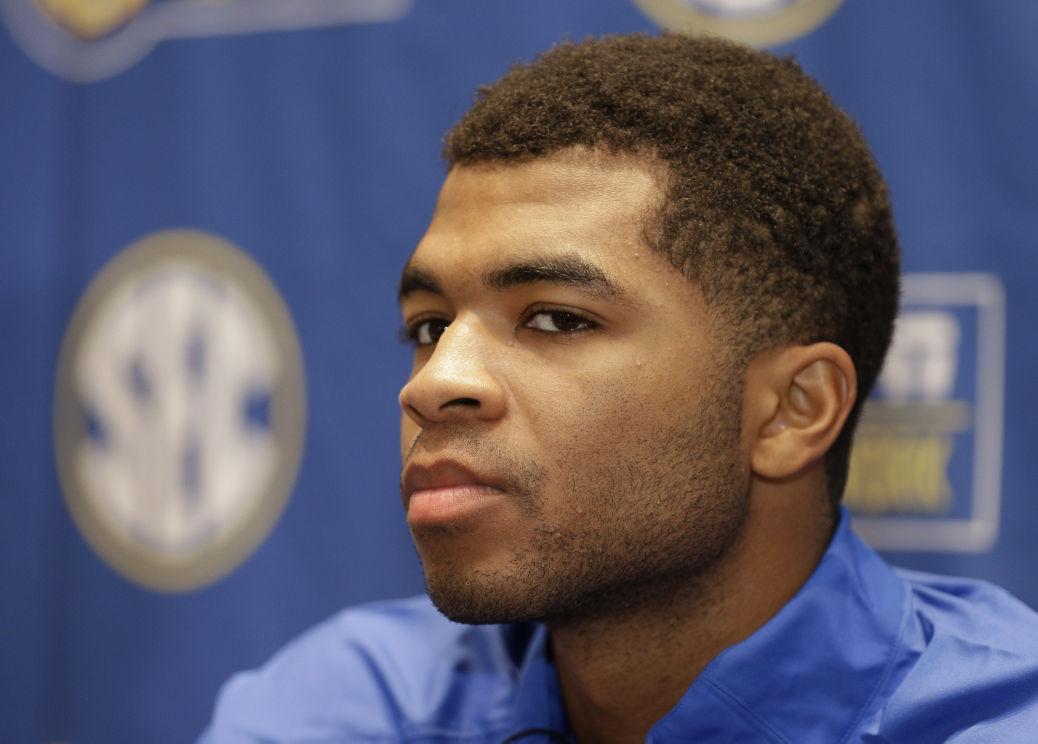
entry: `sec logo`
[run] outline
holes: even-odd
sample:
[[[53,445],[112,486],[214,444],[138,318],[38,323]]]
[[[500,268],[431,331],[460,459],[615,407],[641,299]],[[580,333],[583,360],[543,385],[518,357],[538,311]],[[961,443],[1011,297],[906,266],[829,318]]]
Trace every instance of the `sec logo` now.
[[[54,429],[58,473],[69,512],[87,541],[106,562],[129,579],[155,590],[189,591],[214,580],[236,567],[270,531],[283,509],[294,482],[302,450],[305,418],[304,376],[298,340],[286,306],[260,267],[239,249],[211,234],[187,230],[156,233],[130,246],[107,265],[88,288],[72,316],[60,354],[55,394]]]
[[[843,0],[633,0],[643,12],[663,28],[681,33],[715,35],[756,46],[766,46],[787,42],[807,34],[827,20],[841,4]]]

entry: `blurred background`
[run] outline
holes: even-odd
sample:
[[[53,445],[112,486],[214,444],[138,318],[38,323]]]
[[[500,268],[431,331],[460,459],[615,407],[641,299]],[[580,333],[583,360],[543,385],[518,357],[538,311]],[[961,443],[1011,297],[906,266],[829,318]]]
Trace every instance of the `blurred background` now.
[[[186,742],[204,730],[220,684],[236,671],[259,665],[293,636],[349,604],[419,592],[423,584],[399,504],[396,394],[408,371],[408,350],[396,341],[395,281],[429,218],[444,169],[438,157],[442,134],[469,105],[475,88],[563,38],[666,28],[722,33],[796,56],[860,124],[890,184],[906,269],[904,307],[890,359],[861,427],[847,498],[859,532],[899,565],[991,579],[1036,606],[1038,511],[1031,492],[1038,475],[1038,355],[1032,323],[1038,312],[1038,5],[1030,0],[601,0],[485,2],[454,0],[0,0],[0,485],[0,740],[7,742]]]

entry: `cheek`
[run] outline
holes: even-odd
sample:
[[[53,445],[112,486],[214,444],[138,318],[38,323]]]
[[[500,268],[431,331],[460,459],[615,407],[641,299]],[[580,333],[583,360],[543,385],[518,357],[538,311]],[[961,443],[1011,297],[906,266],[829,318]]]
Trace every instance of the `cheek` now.
[[[659,439],[687,418],[689,402],[682,391],[662,388],[662,380],[633,362],[627,369],[612,367],[607,374],[582,376],[570,382],[557,379],[545,382],[552,392],[542,403],[528,408],[530,430],[535,432],[544,465],[554,475],[553,482],[565,495],[554,495],[555,508],[564,511],[569,504],[584,510],[604,485],[603,481],[614,479],[617,471],[645,465],[660,444]]]
[[[537,438],[550,447],[546,452],[563,451],[589,438],[599,436],[603,429],[614,428],[617,417],[640,407],[638,391],[644,390],[644,381],[639,374],[630,374],[630,370],[611,368],[592,374],[587,372],[572,374],[551,370],[537,378],[530,376],[524,378],[520,391],[516,391],[517,409]]]
[[[526,375],[517,394],[519,411],[528,418],[531,429],[556,442],[562,450],[569,449],[563,443],[575,436],[576,440],[601,440],[623,435],[641,425],[667,419],[694,404],[693,395],[696,384],[688,382],[689,370],[669,363],[658,354],[652,362],[642,361],[643,355],[628,352],[610,355],[579,371],[549,369],[536,377]]]

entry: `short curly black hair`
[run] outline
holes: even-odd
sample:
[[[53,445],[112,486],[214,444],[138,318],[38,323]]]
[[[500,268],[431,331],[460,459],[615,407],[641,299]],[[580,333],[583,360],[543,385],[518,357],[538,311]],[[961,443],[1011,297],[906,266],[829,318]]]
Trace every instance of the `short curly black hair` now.
[[[859,396],[846,425],[826,457],[827,488],[835,508],[845,488],[853,432],[864,399],[876,379],[890,341],[899,298],[899,253],[886,186],[859,129],[794,61],[718,39],[668,34],[660,36],[637,34],[561,43],[530,63],[515,66],[496,82],[479,90],[474,105],[446,135],[443,155],[449,165],[525,161],[576,146],[645,156],[665,167],[665,198],[646,228],[646,240],[701,289],[711,310],[730,324],[742,364],[759,351],[780,345],[832,341],[845,349],[855,363]]]

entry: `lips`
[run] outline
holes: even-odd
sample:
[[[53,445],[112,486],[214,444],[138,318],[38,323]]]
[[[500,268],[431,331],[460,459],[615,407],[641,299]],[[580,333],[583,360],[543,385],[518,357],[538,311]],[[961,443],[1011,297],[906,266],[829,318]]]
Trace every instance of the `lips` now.
[[[403,490],[405,501],[416,491],[461,486],[491,486],[495,485],[489,479],[479,475],[472,470],[453,460],[440,460],[427,464],[412,463],[406,467],[403,479]]]
[[[409,525],[413,528],[418,527],[448,524],[472,518],[503,500],[505,494],[493,480],[453,460],[439,460],[428,464],[412,463],[406,467],[402,484],[402,490]]]

